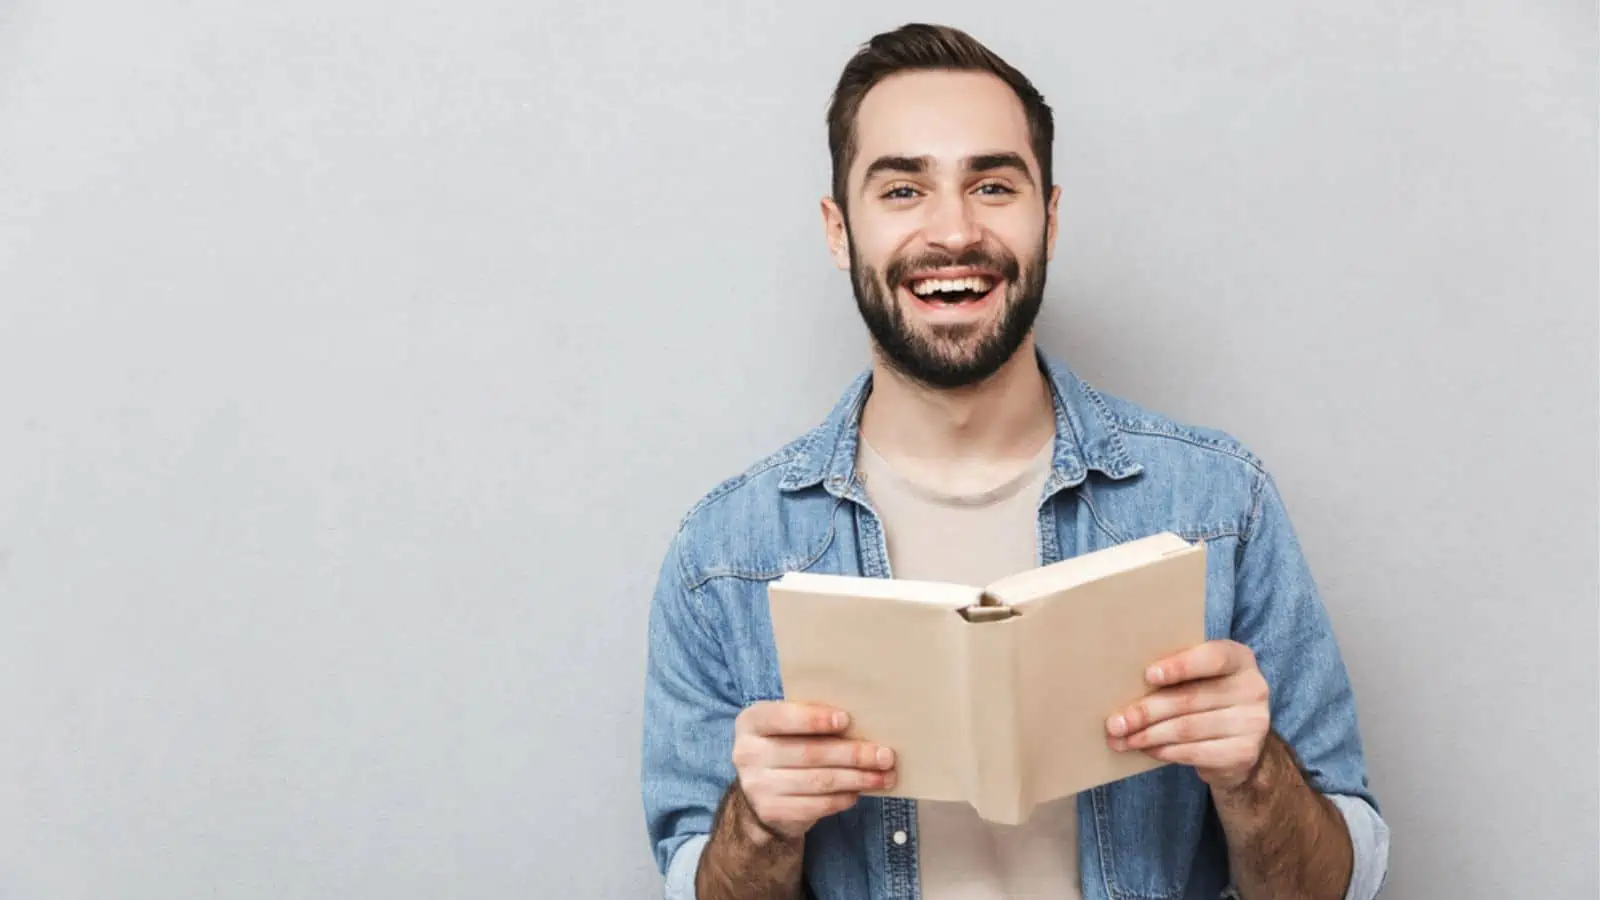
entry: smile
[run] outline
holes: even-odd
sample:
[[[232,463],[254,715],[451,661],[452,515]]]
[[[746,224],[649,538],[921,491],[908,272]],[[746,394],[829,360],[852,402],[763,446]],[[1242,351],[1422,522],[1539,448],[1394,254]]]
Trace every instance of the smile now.
[[[998,275],[990,271],[961,268],[919,273],[905,280],[901,285],[925,310],[977,310],[996,294],[1003,281]]]
[[[946,303],[959,303],[975,300],[989,293],[994,286],[996,280],[984,274],[959,278],[923,278],[911,280],[908,286],[915,295],[921,299]]]

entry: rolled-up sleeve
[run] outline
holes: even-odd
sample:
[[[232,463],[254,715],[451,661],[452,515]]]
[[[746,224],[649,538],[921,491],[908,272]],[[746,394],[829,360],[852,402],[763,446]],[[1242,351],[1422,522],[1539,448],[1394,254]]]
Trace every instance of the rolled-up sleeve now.
[[[1389,853],[1389,828],[1374,807],[1361,798],[1332,793],[1329,798],[1341,812],[1349,832],[1353,853],[1353,869],[1344,900],[1375,900],[1386,879]]]
[[[665,881],[664,900],[696,900],[695,880],[700,860],[709,839],[708,835],[696,835],[681,843],[673,854],[666,873]]]

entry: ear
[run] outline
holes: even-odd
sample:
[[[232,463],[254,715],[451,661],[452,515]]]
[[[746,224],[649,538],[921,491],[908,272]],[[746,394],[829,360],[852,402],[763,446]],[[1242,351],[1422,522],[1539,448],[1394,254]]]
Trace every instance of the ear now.
[[[1058,229],[1058,207],[1061,194],[1060,185],[1052,186],[1047,204],[1047,260],[1053,260]]]
[[[821,212],[828,248],[837,268],[847,272],[850,267],[849,236],[844,214],[832,197],[826,196],[821,199]]]

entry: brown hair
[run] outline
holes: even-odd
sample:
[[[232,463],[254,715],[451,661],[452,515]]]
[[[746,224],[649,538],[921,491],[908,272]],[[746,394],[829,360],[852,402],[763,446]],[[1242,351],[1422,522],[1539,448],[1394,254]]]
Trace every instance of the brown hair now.
[[[828,141],[833,170],[833,196],[842,209],[846,207],[846,179],[856,153],[855,130],[857,112],[865,95],[884,78],[901,72],[925,70],[979,71],[994,74],[1008,85],[1022,103],[1030,131],[1032,150],[1041,169],[1042,193],[1048,196],[1052,175],[1053,117],[1050,107],[1025,76],[967,33],[949,26],[914,23],[872,37],[845,65],[833,94],[827,113]]]

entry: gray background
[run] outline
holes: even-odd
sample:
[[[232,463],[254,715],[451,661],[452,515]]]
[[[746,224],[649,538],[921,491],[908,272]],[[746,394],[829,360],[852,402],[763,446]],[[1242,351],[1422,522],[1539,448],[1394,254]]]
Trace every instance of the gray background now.
[[[0,898],[643,897],[658,891],[643,832],[636,774],[645,613],[657,562],[677,518],[702,491],[816,421],[865,357],[845,278],[828,264],[815,205],[828,179],[822,118],[833,77],[860,39],[914,17],[966,26],[1033,77],[1057,109],[1064,224],[1043,327],[1045,343],[1105,389],[1245,439],[1279,476],[1352,666],[1376,785],[1395,834],[1389,898],[1594,897],[1597,884],[1597,511],[1596,16],[1590,3],[982,3],[714,4],[16,2],[0,3]]]

